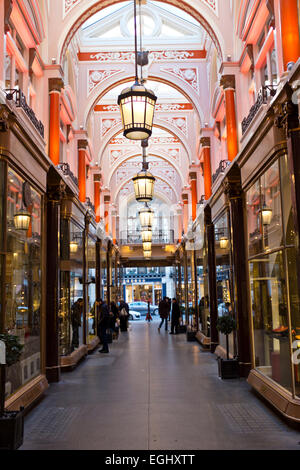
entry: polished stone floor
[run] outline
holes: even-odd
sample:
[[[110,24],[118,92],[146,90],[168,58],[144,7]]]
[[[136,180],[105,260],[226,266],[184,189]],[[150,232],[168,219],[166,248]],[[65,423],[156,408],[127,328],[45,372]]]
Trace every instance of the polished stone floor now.
[[[186,342],[185,335],[171,336],[162,330],[158,334],[157,323],[147,324],[143,321],[132,323],[129,333],[121,333],[119,341],[114,341],[109,355],[102,355],[95,351],[72,372],[64,373],[60,383],[51,385],[42,402],[25,418],[25,439],[22,449],[111,450],[131,450],[262,449],[300,449],[300,432],[290,428],[270,409],[253,394],[245,380],[222,381],[218,378],[216,357],[207,352],[203,352],[198,344]]]

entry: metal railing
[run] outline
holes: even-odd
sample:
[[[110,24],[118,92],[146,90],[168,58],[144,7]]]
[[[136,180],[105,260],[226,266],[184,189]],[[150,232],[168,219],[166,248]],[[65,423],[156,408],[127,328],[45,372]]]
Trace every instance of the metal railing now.
[[[4,91],[6,95],[6,99],[10,101],[14,101],[17,107],[18,107],[22,108],[34,126],[43,138],[44,138],[44,126],[42,122],[37,118],[34,112],[30,106],[27,103],[25,96],[21,90],[17,89],[5,89]]]
[[[263,104],[267,104],[269,96],[273,97],[276,94],[277,86],[273,85],[263,85],[258,94],[257,99],[255,103],[251,108],[247,117],[243,119],[242,124],[242,134],[243,136],[251,124],[259,110]]]
[[[57,166],[58,170],[60,170],[63,174],[64,175],[69,177],[78,188],[78,179],[73,173],[70,169],[70,167],[68,163],[62,163]]]
[[[119,245],[142,244],[142,235],[140,231],[122,231],[120,234]],[[159,230],[160,231],[152,231],[152,243],[157,245],[162,244],[168,244],[168,243],[172,244],[175,242],[174,235],[174,230],[167,231],[163,231]]]
[[[220,174],[224,173],[226,169],[230,164],[231,162],[227,160],[221,160],[219,166],[216,171],[212,176],[212,183],[214,184],[218,178]]]

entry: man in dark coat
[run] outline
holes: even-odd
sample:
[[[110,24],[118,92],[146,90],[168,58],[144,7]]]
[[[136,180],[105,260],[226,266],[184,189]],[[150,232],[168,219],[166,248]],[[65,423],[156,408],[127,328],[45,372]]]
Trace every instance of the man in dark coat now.
[[[165,322],[165,330],[168,331],[168,320],[170,312],[170,307],[168,302],[167,297],[163,297],[165,298],[159,303],[159,314],[161,318],[161,322],[159,327],[158,328],[159,333],[160,331],[160,330],[164,322]]]
[[[79,329],[81,326],[81,318],[83,310],[83,300],[82,298],[78,298],[76,302],[73,305],[71,311],[72,336],[72,344],[71,346],[73,352],[75,350],[74,349],[79,347]]]
[[[179,321],[180,317],[180,308],[176,298],[173,298],[172,303],[171,325],[171,330],[170,334],[174,334],[178,334]],[[175,333],[174,332],[175,329]]]
[[[120,326],[120,330],[123,332],[127,332],[128,327],[129,309],[129,305],[123,300],[120,301],[119,310]]]
[[[107,329],[110,328],[110,316],[108,307],[106,303],[101,299],[99,302],[100,304],[100,314],[98,326],[98,334],[99,338],[102,343],[102,349],[98,351],[101,353],[109,353],[108,342],[107,333]]]

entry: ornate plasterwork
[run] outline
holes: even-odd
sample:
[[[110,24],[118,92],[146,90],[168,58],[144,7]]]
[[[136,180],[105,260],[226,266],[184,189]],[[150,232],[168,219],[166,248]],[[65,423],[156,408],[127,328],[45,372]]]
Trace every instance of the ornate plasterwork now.
[[[186,136],[188,135],[187,122],[187,121],[186,117],[170,117],[166,116],[168,117],[164,117],[163,120],[168,122],[177,128]]]
[[[88,95],[93,91],[96,86],[106,79],[120,73],[124,73],[124,69],[112,70],[108,69],[106,70],[89,70],[88,73]]]
[[[64,16],[68,14],[74,6],[80,2],[80,0],[64,0],[63,6],[64,12]],[[214,11],[214,13],[218,14],[218,0],[202,0],[208,7]]]
[[[79,3],[80,0],[64,0],[63,5],[63,17],[65,17],[72,9],[75,5]]]
[[[199,86],[198,69],[195,67],[184,67],[177,66],[173,67],[161,67],[161,71],[170,74],[179,78],[189,85],[198,93],[199,93]]]
[[[103,118],[102,120],[101,118],[100,130],[100,134],[102,138],[114,127],[118,126],[122,121],[121,118],[113,118],[109,119]]]
[[[193,110],[194,109],[192,104],[188,103],[157,103],[155,109],[156,112],[167,112],[182,111]],[[116,112],[120,112],[120,109],[118,105],[110,104],[112,105],[97,105],[94,107],[94,111],[97,112],[109,112],[111,113]]]
[[[191,60],[205,59],[206,55],[206,50],[197,50],[193,51],[183,50],[166,50],[162,51],[150,51],[149,56],[149,63],[158,62],[170,62],[174,61],[178,62],[182,61]],[[103,51],[98,53],[90,52],[78,52],[78,60],[83,61],[103,63],[118,63],[127,62],[134,63],[135,59],[134,52],[122,51],[108,52],[110,51]]]

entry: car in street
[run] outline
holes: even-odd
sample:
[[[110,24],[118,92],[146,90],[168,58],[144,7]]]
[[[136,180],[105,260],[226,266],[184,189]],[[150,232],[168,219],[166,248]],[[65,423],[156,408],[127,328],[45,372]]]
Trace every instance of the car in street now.
[[[129,316],[129,321],[136,321],[141,319],[141,315],[140,312],[135,311],[131,310],[130,309]]]
[[[141,301],[138,301],[134,302],[128,303],[130,311],[132,310],[138,312],[143,316],[146,316],[148,311],[148,303],[146,302]],[[151,315],[157,315],[158,313],[158,306],[156,305],[151,305],[150,303],[150,311]]]

